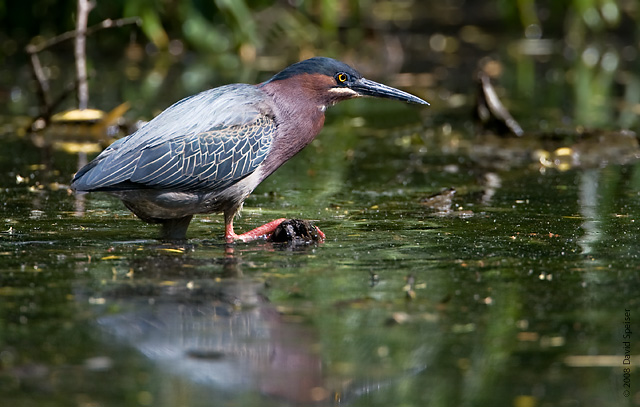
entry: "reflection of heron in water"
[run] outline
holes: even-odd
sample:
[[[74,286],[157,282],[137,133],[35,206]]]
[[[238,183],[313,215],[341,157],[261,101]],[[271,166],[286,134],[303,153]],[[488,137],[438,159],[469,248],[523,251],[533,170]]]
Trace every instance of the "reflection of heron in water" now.
[[[167,372],[172,380],[179,379],[184,393],[183,379],[215,391],[216,397],[229,398],[253,391],[295,404],[343,402],[391,383],[393,379],[382,380],[331,376],[323,366],[318,344],[319,338],[313,327],[308,324],[287,322],[260,292],[264,283],[240,278],[224,278],[217,281],[205,279],[162,287],[143,287],[138,294],[131,284],[113,286],[104,296],[118,302],[119,308],[132,311],[99,318],[99,323],[105,330],[124,342],[132,345],[159,366],[161,372]],[[222,260],[226,276],[238,272],[237,258],[229,257]],[[148,270],[165,270],[168,263],[165,259],[153,259],[143,267]],[[163,395],[164,399],[179,396],[172,393]]]

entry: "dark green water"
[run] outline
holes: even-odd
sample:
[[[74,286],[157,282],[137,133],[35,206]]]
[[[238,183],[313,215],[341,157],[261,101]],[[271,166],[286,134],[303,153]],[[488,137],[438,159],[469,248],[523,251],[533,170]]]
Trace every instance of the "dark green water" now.
[[[3,406],[271,406],[307,404],[370,406],[638,406],[638,369],[631,372],[631,396],[624,397],[623,374],[625,309],[637,320],[640,260],[640,163],[590,154],[596,165],[574,165],[565,170],[544,167],[531,157],[532,147],[517,149],[474,136],[465,116],[437,120],[438,110],[420,111],[389,102],[355,101],[335,110],[318,140],[259,187],[246,204],[237,228],[245,230],[281,216],[311,219],[328,235],[325,243],[304,247],[284,247],[262,242],[226,246],[223,242],[223,221],[220,215],[200,216],[191,225],[188,244],[176,246],[155,241],[157,228],[138,221],[116,200],[100,193],[77,198],[66,189],[77,159],[58,151],[47,157],[25,139],[7,137],[2,165],[2,233],[0,237],[0,394]],[[448,186],[456,189],[450,213],[438,213],[420,201]],[[638,331],[631,335],[632,368],[637,366]]]

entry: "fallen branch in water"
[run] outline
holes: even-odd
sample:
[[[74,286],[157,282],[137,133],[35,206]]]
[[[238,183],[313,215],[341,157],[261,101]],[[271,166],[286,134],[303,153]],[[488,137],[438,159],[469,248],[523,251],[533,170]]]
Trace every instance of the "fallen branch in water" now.
[[[499,135],[506,135],[510,134],[515,136],[520,137],[525,133],[519,124],[512,116],[500,100],[492,84],[488,75],[483,71],[479,71],[477,75],[478,90],[475,115],[478,122],[483,129],[495,131]]]

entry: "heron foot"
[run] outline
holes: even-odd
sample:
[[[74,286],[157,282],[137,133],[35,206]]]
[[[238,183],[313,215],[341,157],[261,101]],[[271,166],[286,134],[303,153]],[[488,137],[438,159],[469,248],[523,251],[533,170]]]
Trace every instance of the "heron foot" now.
[[[270,239],[273,235],[274,231],[285,221],[288,219],[284,218],[279,218],[249,231],[239,235],[234,232],[232,224],[228,225],[227,224],[225,237],[227,243],[232,243],[237,240],[244,242],[248,242],[259,239]],[[313,240],[320,241],[324,241],[326,237],[325,233],[321,231],[315,224],[314,227],[318,237]],[[294,221],[293,219],[288,221]]]
[[[287,219],[283,218],[279,218],[249,231],[239,235],[234,232],[232,224],[228,225],[227,224],[225,236],[227,243],[232,243],[236,240],[240,240],[243,242],[247,242],[267,237],[284,221]]]

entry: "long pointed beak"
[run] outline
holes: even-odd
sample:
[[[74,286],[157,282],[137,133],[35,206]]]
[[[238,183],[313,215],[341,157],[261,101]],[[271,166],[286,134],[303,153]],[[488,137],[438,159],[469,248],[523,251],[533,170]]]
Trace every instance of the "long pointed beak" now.
[[[403,101],[410,103],[429,105],[429,103],[411,94],[392,87],[363,78],[359,78],[350,88],[362,96],[368,96],[381,98],[385,98]]]

